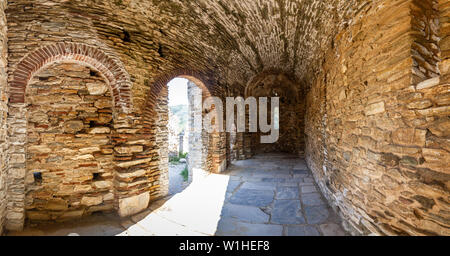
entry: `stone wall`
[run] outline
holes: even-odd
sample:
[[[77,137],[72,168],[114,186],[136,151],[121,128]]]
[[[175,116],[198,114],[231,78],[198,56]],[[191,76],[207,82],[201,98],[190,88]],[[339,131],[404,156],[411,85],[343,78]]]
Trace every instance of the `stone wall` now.
[[[156,139],[155,143],[158,150],[158,164],[157,168],[154,173],[153,178],[150,189],[150,195],[152,199],[154,199],[168,195],[169,187],[169,168],[168,163],[169,159],[168,142],[168,136],[169,138],[168,129],[169,116],[168,114],[169,110],[168,105],[168,88],[166,85],[162,90],[160,95],[159,95],[156,107],[155,126],[156,124]]]
[[[7,66],[7,30],[5,12],[7,1],[3,0],[0,3],[0,234],[2,234],[6,219],[7,197],[7,178],[8,170],[6,169],[7,165],[7,148],[8,142],[6,122],[7,114],[8,110],[7,103]]]
[[[164,196],[167,184],[166,127],[166,84],[175,77],[187,75],[201,80],[203,97],[212,96],[245,96],[240,84],[268,70],[278,69],[275,74],[286,74],[280,87],[289,101],[288,111],[282,110],[280,141],[264,149],[300,153],[306,144],[308,163],[326,196],[347,220],[347,226],[354,234],[448,234],[448,98],[449,71],[450,67],[449,4],[447,0],[385,0],[363,1],[357,0],[269,1],[263,4],[209,0],[189,1],[110,1],[10,0],[6,9],[8,37],[3,13],[7,1],[1,1],[0,21],[0,67],[6,67],[6,41],[8,41],[8,74],[9,92],[5,92],[5,70],[0,72],[0,192],[0,202],[4,201],[7,192],[7,229],[19,229],[23,226],[25,208],[37,209],[47,217],[59,218],[58,208],[48,212],[48,197],[44,207],[24,196],[38,197],[36,187],[30,186],[33,162],[40,161],[39,168],[49,159],[45,154],[30,153],[26,158],[26,150],[47,143],[37,137],[49,133],[26,117],[39,106],[26,106],[25,92],[33,76],[42,69],[49,73],[48,65],[55,62],[76,62],[82,66],[86,75],[88,67],[98,72],[110,88],[111,105],[110,138],[105,151],[92,151],[93,156],[112,159],[114,165],[104,178],[114,185],[99,192],[89,179],[77,184],[94,189],[71,196],[57,196],[58,200],[74,203],[77,211],[89,212],[97,207],[82,207],[82,196],[102,197],[104,208],[114,207],[122,217],[146,209],[150,200]],[[225,168],[231,138],[224,133],[201,134],[204,170],[219,172]],[[236,138],[236,154],[238,159],[250,158],[258,145],[249,133],[237,133]],[[78,133],[90,135],[89,107],[82,119],[84,129]],[[69,66],[51,72],[60,72],[61,78],[69,79],[74,71],[66,70],[77,66]],[[5,203],[0,203],[0,229],[5,221]],[[305,90],[309,90],[305,120],[303,102]],[[7,97],[9,99],[7,129],[5,125]],[[63,141],[51,146],[71,147]],[[38,79],[34,85],[47,83]],[[76,95],[85,95],[77,89]],[[27,134],[32,139],[28,145]]]
[[[189,180],[192,180],[195,169],[203,169],[205,166],[205,160],[206,160],[203,156],[202,125],[202,90],[191,81],[188,81],[187,87],[188,99],[188,115],[189,113],[187,134],[189,143],[188,156],[187,162],[189,174]]]
[[[25,188],[25,203],[26,217],[30,221],[62,220],[76,218],[98,211],[112,210],[114,205],[113,182],[113,146],[111,142],[112,116],[112,100],[109,87],[99,73],[84,66],[76,64],[54,64],[38,72],[32,79],[28,85],[26,97],[27,132]]]
[[[304,153],[304,125],[305,105],[304,94],[300,86],[283,74],[279,74],[272,72],[263,72],[250,81],[246,89],[246,97],[254,97],[258,100],[259,97],[267,97],[268,102],[267,106],[268,122],[272,122],[271,119],[272,115],[271,112],[270,97],[279,97],[279,138],[277,142],[265,144],[260,143],[261,132],[251,133],[250,135],[252,139],[251,145],[253,153],[272,152],[286,152],[301,155]],[[246,121],[248,123],[248,115]],[[259,102],[258,107],[259,110]]]
[[[25,91],[30,80],[37,72],[46,66],[57,61],[68,62],[75,62],[90,67],[104,77],[111,91],[111,98],[113,105],[114,127],[122,128],[131,126],[134,115],[124,116],[124,112],[128,113],[132,107],[131,100],[131,78],[118,54],[99,39],[99,34],[92,29],[92,20],[71,12],[59,1],[36,2],[32,3],[25,1],[10,1],[6,10],[8,26],[8,39],[10,43],[7,48],[11,53],[8,58],[8,80],[10,94],[8,124],[8,135],[11,141],[9,151],[12,160],[8,164],[9,173],[8,178],[8,201],[7,228],[13,230],[22,228],[24,219],[25,199],[25,173],[26,167],[23,161],[25,157],[26,137],[26,118]],[[121,198],[133,195],[134,191],[123,194],[118,192],[124,184],[116,182],[114,206],[118,209]],[[118,129],[118,134],[113,134],[113,143],[118,145],[118,137],[124,137],[129,130]],[[121,149],[113,152],[115,161],[123,161],[120,155]],[[46,17],[52,17],[51,23]]]
[[[448,116],[450,112],[447,75],[444,61],[448,57],[445,50],[448,33],[448,1],[442,1],[439,7],[435,1],[396,1],[384,0],[365,7],[346,29],[339,32],[330,46],[323,63],[322,70],[311,84],[307,99],[307,162],[326,197],[345,221],[346,228],[354,234],[403,235],[449,235],[448,211],[449,199],[449,179]],[[441,18],[439,32],[438,14]],[[437,69],[438,62],[441,72]]]

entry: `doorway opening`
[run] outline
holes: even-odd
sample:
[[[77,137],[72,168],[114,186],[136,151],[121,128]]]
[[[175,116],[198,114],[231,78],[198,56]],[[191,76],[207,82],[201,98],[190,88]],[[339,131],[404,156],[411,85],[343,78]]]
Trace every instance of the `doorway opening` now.
[[[168,109],[169,113],[168,132],[169,174],[169,196],[183,191],[192,181],[192,169],[201,166],[202,152],[202,139],[201,128],[195,127],[196,119],[201,118],[202,114],[202,106],[201,102],[202,96],[202,90],[193,82],[187,78],[181,77],[176,77],[167,84],[168,88]]]

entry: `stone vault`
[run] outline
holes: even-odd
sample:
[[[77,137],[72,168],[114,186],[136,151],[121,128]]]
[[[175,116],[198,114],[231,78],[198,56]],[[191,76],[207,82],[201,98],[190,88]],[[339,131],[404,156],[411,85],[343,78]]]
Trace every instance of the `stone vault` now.
[[[280,96],[280,141],[272,145],[259,145],[258,135],[246,132],[201,134],[201,161],[194,165],[208,172],[222,172],[232,160],[250,158],[257,152],[289,152],[305,157],[317,183],[332,207],[344,219],[344,226],[351,234],[404,235],[450,235],[449,193],[450,177],[450,1],[446,0],[254,0],[250,1],[226,0],[171,1],[149,0],[2,0],[0,8],[0,231],[21,229],[25,223],[69,220],[82,217],[96,211],[113,211],[124,217],[142,211],[154,200],[167,195],[167,119],[167,82],[176,77],[187,77],[201,89],[202,97]]]

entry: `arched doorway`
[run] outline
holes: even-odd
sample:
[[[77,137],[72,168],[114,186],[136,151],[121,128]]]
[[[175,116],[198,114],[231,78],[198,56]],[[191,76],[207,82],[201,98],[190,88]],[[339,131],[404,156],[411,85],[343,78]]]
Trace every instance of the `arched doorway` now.
[[[268,107],[268,115],[274,124],[274,128],[279,130],[279,139],[274,143],[269,143],[265,144],[260,142],[260,138],[263,133],[259,132],[250,134],[246,132],[246,137],[250,143],[245,146],[252,148],[251,149],[252,154],[275,152],[294,153],[292,154],[303,155],[304,151],[304,139],[303,132],[304,120],[305,102],[301,100],[302,92],[296,85],[295,81],[292,81],[287,75],[267,71],[255,76],[248,84],[246,88],[246,97],[255,97],[259,102],[259,97],[274,97],[279,97],[279,107],[274,107],[274,113],[270,113],[272,108]]]
[[[211,172],[218,172],[226,167],[226,139],[225,132],[214,132],[210,133],[203,129],[202,119],[208,113],[215,113],[215,107],[207,108],[203,108],[203,101],[211,96],[210,89],[200,80],[193,76],[187,75],[179,75],[167,78],[163,82],[159,82],[161,88],[156,93],[156,103],[153,107],[154,111],[154,121],[155,128],[158,132],[154,134],[159,156],[159,173],[158,192],[153,196],[151,200],[155,200],[169,194],[170,187],[169,152],[169,106],[168,102],[169,96],[169,89],[168,85],[171,80],[177,80],[182,79],[185,83],[187,93],[187,120],[185,130],[186,141],[187,141],[185,149],[188,153],[186,158],[186,171],[184,169],[180,170],[188,173],[187,181],[188,183],[204,176]],[[223,148],[219,146],[223,144]]]
[[[113,101],[106,81],[98,72],[84,65],[71,63],[55,63],[44,68],[34,75],[28,84],[25,97],[27,120],[26,167],[25,180],[25,201],[26,217],[30,222],[48,221],[55,220],[60,221],[81,217],[98,211],[110,211],[114,210],[113,165],[113,146],[111,140],[111,131],[113,127]]]
[[[7,178],[17,186],[8,187],[7,230],[22,230],[27,210],[31,214],[28,218],[36,221],[74,218],[97,211],[109,210],[113,208],[115,197],[110,185],[110,174],[99,174],[107,173],[112,163],[112,145],[107,138],[111,132],[112,112],[116,114],[127,112],[132,108],[130,94],[131,82],[128,75],[119,59],[97,47],[76,43],[60,43],[45,45],[31,52],[18,62],[12,74],[12,79],[9,84],[10,91],[8,124],[9,128],[8,135],[13,145],[10,149],[11,158],[7,165],[12,174]],[[67,156],[83,161],[83,156],[92,161],[89,155],[98,154],[106,156],[100,158],[100,162],[77,166],[77,168],[85,169],[85,173],[91,172],[77,180],[68,181],[67,177],[73,177],[70,172],[55,174],[61,170],[46,167],[56,163],[63,169],[68,167],[64,165]],[[86,150],[74,150],[64,138],[68,134],[73,134],[75,140],[104,136],[102,139],[93,139],[93,144],[101,143],[89,149],[90,142],[78,144]],[[35,85],[31,97],[36,96],[42,99],[27,99],[26,94],[31,79]],[[100,189],[92,191],[88,188],[89,179],[93,184],[94,180],[99,183],[93,186]],[[98,102],[88,101],[89,95],[100,98]],[[65,157],[59,156],[44,158],[53,154],[61,154]],[[77,111],[70,105],[78,103]],[[65,79],[75,80],[69,83],[61,80]],[[39,183],[52,183],[40,187]],[[94,117],[97,113],[97,120],[89,120]],[[98,125],[106,125],[102,128],[94,127]],[[90,194],[83,199],[85,193]],[[94,164],[98,168],[94,171]],[[81,133],[77,138],[77,133]]]
[[[202,144],[201,127],[194,127],[201,124],[197,118],[201,118],[202,105],[201,104],[202,90],[193,82],[186,78],[176,77],[167,84],[168,88],[168,110],[169,114],[168,123],[168,130],[169,178],[169,196],[181,192],[189,185],[192,180],[192,176],[193,168],[201,168],[202,154]]]

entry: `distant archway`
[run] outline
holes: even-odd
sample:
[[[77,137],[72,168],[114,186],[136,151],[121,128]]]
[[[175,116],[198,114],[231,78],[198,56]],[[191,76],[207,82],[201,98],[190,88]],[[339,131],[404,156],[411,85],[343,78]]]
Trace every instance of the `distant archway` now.
[[[301,100],[301,92],[295,82],[286,75],[275,71],[267,71],[259,74],[251,79],[246,86],[245,93],[245,97],[257,97],[279,97],[279,108],[274,114],[274,119],[280,124],[279,131],[279,137],[278,142],[266,144],[260,143],[261,132],[246,134],[246,139],[250,141],[250,145],[252,154],[267,152],[280,152],[302,154],[304,149],[303,122],[305,107],[305,102]]]

